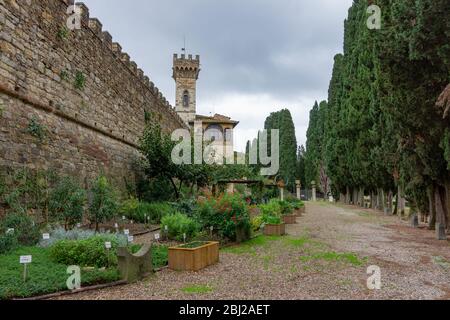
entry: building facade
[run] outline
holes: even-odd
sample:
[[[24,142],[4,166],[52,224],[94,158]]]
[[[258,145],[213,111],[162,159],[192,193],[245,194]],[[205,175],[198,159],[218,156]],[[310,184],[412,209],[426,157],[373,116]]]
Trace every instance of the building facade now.
[[[214,141],[224,141],[225,145],[232,149],[233,145],[233,138],[232,131],[240,122],[233,120],[229,117],[219,114],[212,116],[205,116],[197,114],[196,109],[196,97],[197,81],[199,77],[200,70],[200,56],[196,54],[195,58],[191,55],[180,54],[182,55],[174,54],[173,61],[173,77],[176,83],[176,95],[175,110],[190,128],[193,129],[196,122],[201,124],[205,140]]]

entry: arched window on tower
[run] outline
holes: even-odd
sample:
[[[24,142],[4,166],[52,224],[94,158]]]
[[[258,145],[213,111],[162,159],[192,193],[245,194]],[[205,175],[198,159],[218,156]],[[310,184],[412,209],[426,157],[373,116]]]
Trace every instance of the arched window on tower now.
[[[183,107],[188,108],[189,108],[190,99],[189,97],[189,93],[186,89],[183,94]]]

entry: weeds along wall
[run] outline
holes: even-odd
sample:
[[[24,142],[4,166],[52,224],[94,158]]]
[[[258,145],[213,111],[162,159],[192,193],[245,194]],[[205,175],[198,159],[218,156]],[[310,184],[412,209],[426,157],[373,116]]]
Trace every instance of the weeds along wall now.
[[[165,131],[169,131],[186,126],[158,89],[121,48],[120,44],[112,42],[111,34],[102,30],[102,25],[98,20],[89,18],[89,9],[81,3],[82,25],[80,30],[71,31],[65,26],[68,18],[67,10],[71,0],[0,0],[0,157],[0,167],[28,167],[32,169],[53,169],[62,174],[75,175],[82,180],[90,179],[102,172],[114,178],[116,183],[123,183],[124,177],[131,178],[133,162],[138,155],[138,142],[148,117],[157,117]]]

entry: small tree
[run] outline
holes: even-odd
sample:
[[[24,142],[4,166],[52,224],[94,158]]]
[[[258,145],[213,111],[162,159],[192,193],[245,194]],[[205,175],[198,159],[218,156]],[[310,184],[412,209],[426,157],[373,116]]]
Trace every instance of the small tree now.
[[[153,121],[149,121],[140,142],[141,151],[147,161],[146,166],[144,169],[148,178],[162,178],[168,181],[172,186],[177,198],[179,198],[180,193],[178,187],[176,186],[175,179],[183,176],[182,171],[182,166],[179,166],[173,163],[171,156],[175,143],[171,140],[171,136],[164,132],[163,131],[159,123]]]
[[[89,219],[91,223],[95,223],[96,231],[99,231],[99,223],[107,221],[111,219],[115,216],[117,211],[119,207],[117,199],[114,191],[112,187],[108,182],[107,178],[101,175],[94,183],[90,190],[89,207]]]
[[[65,230],[68,230],[74,226],[77,222],[81,221],[83,214],[83,207],[85,203],[86,197],[85,191],[72,179],[68,177],[65,177],[59,182],[51,192],[49,202],[49,210],[52,215],[60,221],[63,221]]]

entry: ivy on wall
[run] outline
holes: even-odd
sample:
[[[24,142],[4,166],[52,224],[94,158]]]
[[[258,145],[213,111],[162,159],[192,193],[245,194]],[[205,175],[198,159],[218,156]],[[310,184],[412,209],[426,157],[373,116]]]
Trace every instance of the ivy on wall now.
[[[47,128],[39,122],[39,121],[34,115],[30,120],[29,124],[28,125],[27,132],[31,135],[39,139],[40,143],[41,141],[42,143],[47,135]]]

